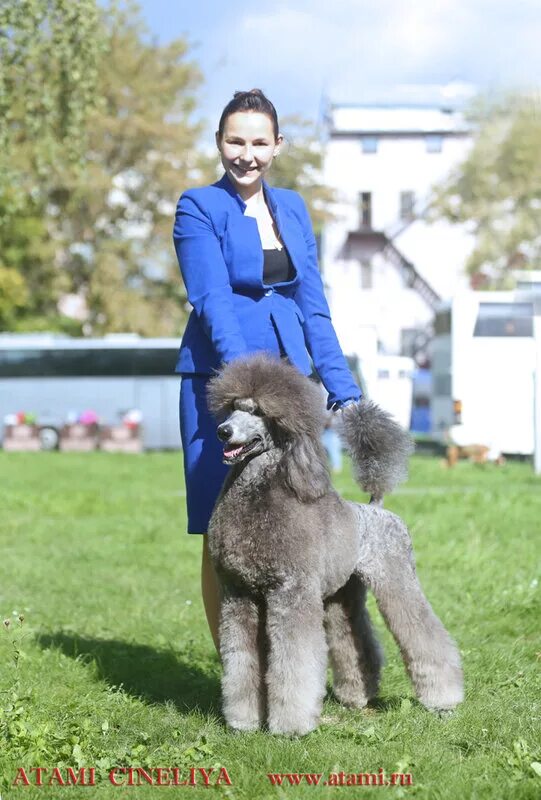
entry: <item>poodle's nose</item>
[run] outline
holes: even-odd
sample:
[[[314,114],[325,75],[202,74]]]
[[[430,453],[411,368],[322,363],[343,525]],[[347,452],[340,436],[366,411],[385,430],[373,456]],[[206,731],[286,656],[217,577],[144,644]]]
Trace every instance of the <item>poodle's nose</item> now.
[[[220,440],[227,441],[231,437],[233,430],[231,426],[227,423],[223,423],[217,427],[217,434]]]

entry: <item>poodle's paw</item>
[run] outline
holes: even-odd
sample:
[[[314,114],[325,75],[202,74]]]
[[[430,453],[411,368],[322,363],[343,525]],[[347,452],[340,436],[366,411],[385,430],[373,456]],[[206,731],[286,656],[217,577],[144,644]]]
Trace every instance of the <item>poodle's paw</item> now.
[[[452,712],[463,700],[463,692],[461,688],[453,687],[447,687],[447,689],[432,692],[427,695],[419,695],[418,698],[428,711],[434,712],[442,716]]]
[[[365,708],[370,698],[366,695],[363,687],[362,689],[345,685],[345,686],[335,686],[333,688],[333,692],[339,702],[343,705],[350,708],[356,708],[360,709]]]
[[[259,729],[263,723],[263,712],[262,708],[249,706],[244,704],[229,706],[224,706],[224,716],[228,727],[237,731],[251,731]]]
[[[279,712],[271,710],[269,714],[268,727],[269,731],[273,734],[295,736],[303,736],[315,730],[318,726],[320,717],[319,713],[311,713],[307,710],[303,709],[289,709]]]
[[[416,682],[416,691],[419,701],[429,710],[437,713],[451,711],[463,701],[464,696],[462,672],[460,668],[446,665],[438,674],[431,673],[431,680],[424,680]]]
[[[241,719],[229,718],[226,720],[228,728],[236,732],[246,732],[258,730],[261,726],[259,720],[251,719],[253,720],[245,719]]]
[[[312,718],[312,719],[301,721],[300,720],[288,722],[277,722],[270,719],[268,727],[271,734],[289,736],[304,736],[315,730],[318,726],[319,722],[319,718]]]
[[[364,680],[359,677],[347,680],[340,681],[335,678],[333,686],[333,691],[338,701],[346,707],[362,709],[376,696],[379,686],[379,673],[373,675],[365,676]]]

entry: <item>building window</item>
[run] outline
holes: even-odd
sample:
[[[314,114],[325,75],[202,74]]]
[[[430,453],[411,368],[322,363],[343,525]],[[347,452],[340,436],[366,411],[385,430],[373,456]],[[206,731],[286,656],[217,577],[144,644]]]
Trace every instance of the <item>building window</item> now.
[[[439,153],[442,151],[443,141],[443,136],[439,134],[430,134],[425,136],[426,150],[427,153]]]
[[[410,221],[414,219],[415,215],[414,206],[415,208],[415,195],[413,191],[402,191],[400,194],[400,219],[406,221]]]
[[[372,228],[372,196],[371,192],[361,192],[359,196],[360,214],[360,227],[367,228],[365,227]]]
[[[434,329],[436,335],[445,335],[451,333],[451,313],[450,309],[445,309],[436,313],[434,323]]]
[[[362,152],[366,154],[370,154],[377,153],[378,147],[378,138],[375,136],[363,136],[361,139]]]

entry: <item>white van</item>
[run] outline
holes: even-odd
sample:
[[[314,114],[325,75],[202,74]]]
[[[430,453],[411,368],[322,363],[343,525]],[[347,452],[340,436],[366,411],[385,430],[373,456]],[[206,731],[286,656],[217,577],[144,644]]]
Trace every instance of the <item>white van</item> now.
[[[443,443],[456,434],[463,444],[483,444],[500,453],[531,455],[534,450],[534,382],[535,359],[534,324],[535,298],[533,292],[523,291],[471,292],[458,295],[452,301],[442,304],[435,316],[435,335],[432,345],[432,435]]]

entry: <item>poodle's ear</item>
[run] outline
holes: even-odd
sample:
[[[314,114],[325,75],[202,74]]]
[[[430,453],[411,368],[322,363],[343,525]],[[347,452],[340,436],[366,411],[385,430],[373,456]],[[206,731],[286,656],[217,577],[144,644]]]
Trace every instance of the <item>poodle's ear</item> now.
[[[301,502],[311,502],[326,494],[331,489],[331,484],[326,455],[322,445],[318,439],[305,435],[294,439],[286,446],[285,453],[279,464],[279,468],[283,481]]]

